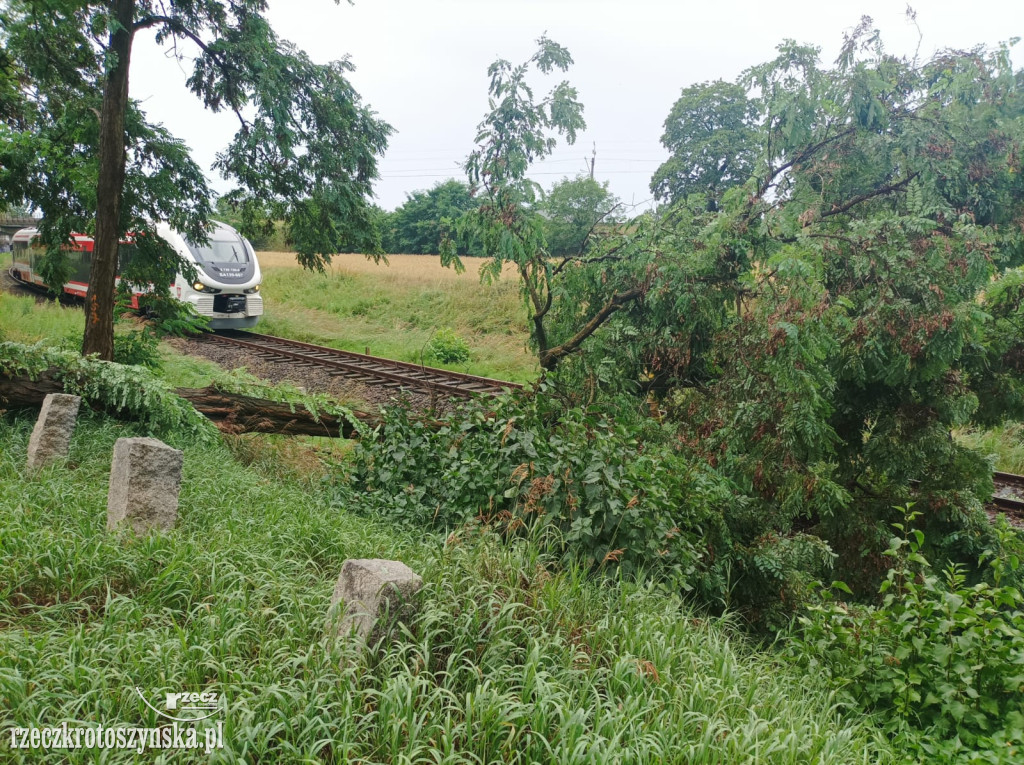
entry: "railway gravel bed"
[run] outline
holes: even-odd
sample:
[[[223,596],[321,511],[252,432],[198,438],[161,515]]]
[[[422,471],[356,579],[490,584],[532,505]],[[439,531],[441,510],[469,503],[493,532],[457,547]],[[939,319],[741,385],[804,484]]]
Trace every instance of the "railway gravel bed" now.
[[[506,390],[522,388],[519,384],[443,369],[311,344],[283,338],[236,330],[223,330],[201,338],[206,342],[236,346],[246,349],[258,358],[289,365],[323,370],[330,375],[402,391],[427,393],[453,397],[470,397],[478,395],[494,395]]]
[[[1024,526],[1024,476],[996,471],[993,476],[995,487],[991,507],[995,514],[1004,513],[1012,524],[1016,526]]]
[[[251,374],[273,384],[288,383],[312,392],[326,394],[346,404],[365,411],[371,411],[398,401],[406,401],[413,409],[441,414],[452,409],[459,399],[435,391],[411,390],[397,386],[385,387],[386,380],[369,381],[333,374],[334,370],[286,358],[276,360],[256,353],[244,346],[210,340],[211,335],[201,338],[177,338],[167,340],[180,353],[207,359],[226,369],[242,368]]]

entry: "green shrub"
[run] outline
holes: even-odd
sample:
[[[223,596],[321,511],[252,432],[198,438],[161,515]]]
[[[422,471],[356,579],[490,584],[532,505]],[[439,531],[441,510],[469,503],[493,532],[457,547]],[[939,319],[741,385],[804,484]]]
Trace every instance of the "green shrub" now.
[[[750,623],[773,629],[786,627],[813,589],[814,583],[830,573],[834,554],[821,538],[809,533],[778,531],[777,518],[749,500],[722,474],[681,442],[675,429],[641,417],[626,417],[620,407],[584,407],[561,403],[548,382],[535,395],[519,394],[472,404],[437,421],[418,418],[401,409],[389,411],[375,438],[362,439],[354,454],[353,487],[360,492],[353,504],[422,527],[453,528],[477,520],[492,523],[508,533],[530,532],[548,553],[582,559],[595,569],[648,573],[664,579],[710,607],[738,612]]]
[[[442,363],[457,364],[468,362],[471,356],[469,344],[449,327],[444,327],[437,331],[426,346],[425,355],[429,358]]]
[[[809,616],[800,619],[801,629],[791,648],[802,661],[815,669],[822,666],[853,704],[881,714],[890,733],[909,732],[928,761],[952,761],[961,757],[987,762],[1019,761],[1024,755],[1024,595],[1019,587],[1005,581],[1020,568],[1017,554],[986,555],[983,560],[991,581],[969,584],[962,565],[952,564],[937,573],[922,554],[924,534],[909,525],[919,515],[907,509],[907,524],[893,524],[902,534],[892,539],[887,555],[897,559],[881,586],[882,604],[878,607],[852,606],[838,601],[826,590],[826,604],[812,608]],[[1004,549],[1013,550],[1012,531],[997,528]],[[832,589],[848,591],[844,584],[836,583]]]
[[[210,318],[199,314],[191,304],[153,293],[148,293],[137,296],[140,310],[147,316],[156,335],[160,337],[172,336],[183,337],[195,335],[207,330],[210,323]]]
[[[375,439],[363,439],[355,454],[354,487],[361,492],[358,504],[421,527],[453,528],[477,519],[493,523],[509,534],[531,529],[550,552],[578,557],[599,568],[648,569],[677,578],[685,589],[698,589],[702,598],[720,602],[726,599],[726,568],[730,546],[722,515],[732,499],[730,491],[714,473],[665,446],[637,439],[637,432],[605,415],[577,408],[561,409],[547,397],[510,396],[470,406],[446,417],[439,425],[416,418],[403,409],[390,410]]]
[[[116,333],[114,337],[114,361],[120,364],[143,366],[155,369],[160,365],[160,356],[158,348],[159,342],[152,332],[147,329]]]

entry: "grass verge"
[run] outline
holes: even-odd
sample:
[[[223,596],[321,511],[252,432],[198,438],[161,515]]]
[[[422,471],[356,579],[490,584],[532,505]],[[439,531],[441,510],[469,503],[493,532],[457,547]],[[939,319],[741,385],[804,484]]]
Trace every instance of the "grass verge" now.
[[[624,581],[594,582],[579,569],[554,567],[527,545],[509,548],[471,530],[445,537],[397,532],[367,518],[327,508],[328,487],[246,466],[223,444],[178,443],[186,450],[179,525],[172,533],[136,538],[106,533],[104,509],[111,451],[115,438],[136,434],[134,427],[83,414],[68,460],[30,479],[21,473],[33,417],[7,414],[0,421],[0,710],[8,725],[96,724],[158,726],[161,721],[134,694],[136,685],[156,699],[168,692],[214,690],[226,697],[225,750],[173,756],[185,762],[386,762],[873,763],[890,759],[885,745],[867,721],[845,718],[820,681],[747,648],[725,620],[700,618],[669,593]],[[363,654],[325,637],[324,620],[337,572],[348,557],[401,558],[425,577],[421,613],[409,627]],[[9,735],[0,735],[0,760],[22,762],[94,762],[97,751],[8,751]],[[136,761],[134,752],[106,752],[104,762]]]
[[[1024,423],[1007,423],[988,430],[969,429],[957,434],[958,439],[967,446],[992,457],[996,470],[1018,474],[1024,474]]]

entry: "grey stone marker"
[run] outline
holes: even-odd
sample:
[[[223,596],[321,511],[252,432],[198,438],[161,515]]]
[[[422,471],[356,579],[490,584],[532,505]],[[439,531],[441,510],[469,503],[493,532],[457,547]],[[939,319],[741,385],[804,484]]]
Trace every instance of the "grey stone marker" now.
[[[180,487],[183,453],[154,438],[119,438],[115,444],[111,469],[108,496],[107,527],[112,530],[124,524],[130,524],[136,533],[142,535],[154,529],[167,530],[173,528],[177,519],[178,499]]]
[[[422,579],[402,562],[382,559],[349,559],[344,562],[332,596],[328,628],[334,636],[346,635],[354,631],[357,639],[364,643],[370,640],[375,642],[392,623],[399,621],[406,622],[414,615],[416,608],[414,597],[422,586]],[[388,616],[389,624],[379,624],[380,617]]]
[[[79,396],[64,394],[48,394],[45,398],[39,415],[28,444],[27,467],[29,471],[34,471],[53,461],[67,456],[81,401]]]

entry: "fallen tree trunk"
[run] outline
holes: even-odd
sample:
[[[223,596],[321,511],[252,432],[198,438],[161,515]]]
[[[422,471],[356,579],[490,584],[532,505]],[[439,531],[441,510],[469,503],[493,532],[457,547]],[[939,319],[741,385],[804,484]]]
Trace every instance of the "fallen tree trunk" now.
[[[352,438],[358,438],[358,433],[354,424],[346,419],[322,412],[315,417],[304,408],[298,407],[294,410],[287,404],[259,398],[224,392],[211,386],[200,389],[176,389],[176,394],[189,401],[195,409],[212,421],[221,431],[229,433],[273,433],[287,435],[307,435]],[[364,413],[353,412],[353,417],[371,427],[377,425],[380,419]]]
[[[288,404],[260,398],[225,392],[210,386],[198,389],[177,389],[175,393],[190,402],[196,410],[208,418],[223,432],[235,434],[248,433],[264,433],[359,438],[354,424],[346,419],[322,412],[315,417],[301,405],[293,411]],[[0,408],[40,407],[47,394],[64,392],[63,384],[48,370],[37,377],[0,375]],[[379,418],[364,413],[353,412],[354,418],[373,428],[379,423]],[[109,412],[116,417],[118,412]]]

